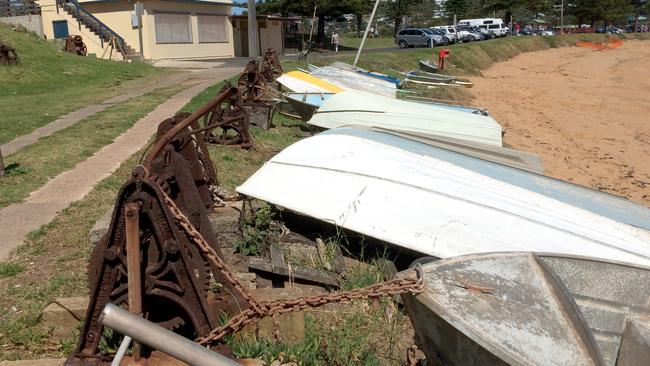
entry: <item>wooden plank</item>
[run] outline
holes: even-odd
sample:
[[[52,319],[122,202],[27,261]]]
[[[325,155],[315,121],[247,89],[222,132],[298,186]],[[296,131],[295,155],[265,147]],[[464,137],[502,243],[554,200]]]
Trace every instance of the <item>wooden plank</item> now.
[[[335,248],[336,252],[335,253],[334,268],[336,272],[343,275],[346,274],[347,269],[345,263],[344,257],[340,248],[340,245],[336,245]]]
[[[291,268],[291,272],[287,266],[278,267],[274,270],[272,263],[266,260],[259,258],[251,258],[249,262],[249,268],[253,270],[275,274],[281,276],[287,277],[291,276],[293,278],[330,286],[339,287],[339,283],[335,281],[329,273],[315,269],[301,268]]]
[[[270,250],[272,270],[274,273],[278,273],[283,270],[286,266],[282,249],[280,246],[274,243],[270,245]]]

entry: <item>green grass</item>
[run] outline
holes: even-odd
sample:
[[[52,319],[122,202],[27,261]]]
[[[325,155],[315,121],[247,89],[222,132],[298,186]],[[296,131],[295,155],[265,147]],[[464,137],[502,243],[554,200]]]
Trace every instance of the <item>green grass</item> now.
[[[135,154],[118,168],[116,172],[96,185],[88,195],[61,212],[52,222],[31,234],[28,240],[13,253],[11,262],[13,267],[24,269],[13,276],[0,281],[0,360],[26,359],[37,357],[62,357],[68,354],[77,342],[75,335],[59,342],[51,339],[51,331],[40,322],[41,311],[55,298],[71,296],[82,296],[87,293],[86,274],[87,261],[91,250],[89,234],[89,230],[104,213],[114,205],[117,194],[122,184],[130,177],[132,169],[138,162],[141,152]]]
[[[12,262],[3,261],[1,262],[0,263],[0,278],[11,277],[16,275],[24,271],[24,267],[21,264]]]
[[[389,48],[397,48],[393,37],[381,37],[379,38],[367,38],[364,45],[364,49]],[[362,39],[361,37],[347,36],[342,36],[340,46],[348,48],[358,49]]]
[[[157,106],[181,90],[183,86],[173,86],[149,93],[109,108],[69,127],[44,138],[31,145],[24,148],[4,159],[8,176],[0,179],[0,207],[22,201],[31,192],[45,184],[48,180],[71,168],[111,142]]]
[[[132,170],[137,164],[142,152],[138,152],[120,166],[116,172],[96,185],[88,195],[61,212],[52,222],[29,234],[26,243],[15,250],[11,257],[11,277],[0,276],[0,360],[25,359],[40,357],[64,357],[76,343],[75,337],[58,342],[51,340],[51,329],[47,329],[39,320],[43,308],[54,299],[60,297],[86,295],[86,269],[90,249],[89,231],[96,221],[114,204],[120,187],[130,176]],[[240,184],[276,152],[301,138],[300,122],[276,114],[275,123],[278,127],[268,131],[253,128],[252,132],[257,145],[251,150],[244,150],[238,147],[210,146],[210,152],[217,165],[219,178],[231,189]],[[83,128],[84,133],[71,133],[68,128],[43,140],[46,144],[31,153],[28,147],[4,160],[9,164],[21,153],[29,152],[34,161],[38,155],[61,155],[61,150],[74,149],[73,156],[67,158],[76,159],[80,144],[92,144],[83,140],[108,142],[104,129],[117,133],[116,124],[125,127],[123,120],[133,112],[146,113],[144,105],[156,105],[161,101],[150,95],[111,108],[94,118],[101,118],[102,122],[94,125],[91,120],[82,122],[70,128]],[[218,83],[194,97],[183,109],[192,111],[214,96],[222,83]],[[36,167],[22,161],[24,173],[2,179],[20,179],[20,183],[14,181],[13,185],[33,184],[26,178]],[[77,137],[72,147],[67,147],[63,142],[70,142],[72,137]],[[65,163],[57,160],[57,167]],[[122,108],[119,114],[114,108]],[[31,149],[37,149],[39,142]],[[163,92],[173,93],[171,89]],[[24,269],[21,273],[17,266]]]
[[[32,34],[12,30],[8,25],[0,24],[0,38],[10,43],[17,51],[20,61],[19,66],[0,66],[0,126],[0,145],[44,125],[67,113],[90,104],[102,101],[118,94],[127,86],[137,86],[143,79],[166,76],[170,71],[152,68],[149,64],[137,63],[127,63],[102,60],[92,57],[81,57],[62,52],[54,43],[40,39]]]

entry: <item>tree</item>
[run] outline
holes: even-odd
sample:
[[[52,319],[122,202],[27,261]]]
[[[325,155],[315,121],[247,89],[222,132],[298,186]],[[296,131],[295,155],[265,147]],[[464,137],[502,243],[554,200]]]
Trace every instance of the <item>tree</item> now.
[[[356,13],[360,13],[368,0],[343,0],[339,1],[327,0],[269,0],[257,4],[257,8],[260,14],[279,13],[284,16],[295,15],[303,16],[311,18],[315,7],[316,7],[316,16],[318,20],[318,27],[316,37],[316,43],[322,43],[324,39],[325,21],[339,17],[344,14]]]
[[[403,27],[404,18],[409,15],[414,7],[421,4],[423,0],[393,0],[386,3],[385,10],[387,15],[394,19],[395,24],[394,29],[393,35],[396,35],[399,30]]]

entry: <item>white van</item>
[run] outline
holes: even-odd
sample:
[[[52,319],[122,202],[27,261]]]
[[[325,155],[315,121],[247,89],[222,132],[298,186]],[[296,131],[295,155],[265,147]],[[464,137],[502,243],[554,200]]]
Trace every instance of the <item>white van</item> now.
[[[490,30],[497,36],[505,36],[509,33],[509,29],[504,23],[502,19],[498,18],[478,18],[476,19],[463,19],[458,22],[458,25],[463,26],[471,26],[469,27],[477,26],[481,28]]]

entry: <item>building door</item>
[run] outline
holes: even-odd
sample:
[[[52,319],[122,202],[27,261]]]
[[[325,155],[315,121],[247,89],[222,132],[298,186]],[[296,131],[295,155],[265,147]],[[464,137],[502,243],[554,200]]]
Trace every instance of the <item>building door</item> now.
[[[240,22],[240,26],[241,32],[240,30],[241,46],[241,51],[242,57],[248,57],[249,55],[248,42],[248,25],[246,21],[242,21]]]
[[[69,34],[68,29],[68,25],[67,21],[63,20],[64,21],[54,21],[52,22],[53,26],[53,31],[55,40],[56,39],[63,39],[67,38]]]

